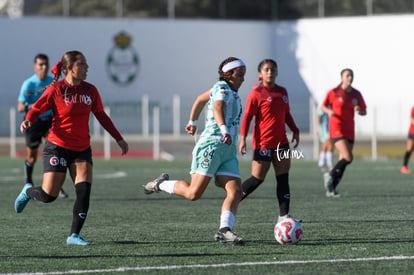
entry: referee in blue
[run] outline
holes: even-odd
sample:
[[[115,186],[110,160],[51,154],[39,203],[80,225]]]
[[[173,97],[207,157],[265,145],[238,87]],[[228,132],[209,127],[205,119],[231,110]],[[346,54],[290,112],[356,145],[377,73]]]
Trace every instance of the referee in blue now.
[[[53,76],[48,75],[49,67],[49,60],[47,55],[43,54],[37,54],[34,59],[34,74],[29,78],[24,81],[21,87],[18,100],[17,110],[22,113],[27,113],[44,92],[47,86],[51,85],[53,81]],[[24,166],[25,174],[25,182],[33,184],[32,175],[34,166],[37,159],[38,152],[38,148],[42,141],[42,137],[46,137],[51,126],[52,122],[52,111],[50,110],[39,116],[38,120],[31,127],[25,131],[26,153],[26,158]],[[59,196],[66,199],[68,196],[65,191],[61,189]]]

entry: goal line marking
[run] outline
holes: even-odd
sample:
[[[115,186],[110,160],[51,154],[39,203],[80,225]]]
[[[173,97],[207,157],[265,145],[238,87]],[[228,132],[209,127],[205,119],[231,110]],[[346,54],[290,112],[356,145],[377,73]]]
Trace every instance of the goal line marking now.
[[[379,261],[402,260],[414,260],[414,256],[404,256],[395,256],[373,257],[366,258],[332,259],[310,260],[297,260],[277,261],[255,262],[247,262],[212,264],[179,265],[159,266],[135,267],[123,267],[108,269],[80,270],[71,270],[65,271],[30,273],[7,273],[9,274],[18,275],[29,274],[36,275],[40,274],[47,275],[74,274],[100,273],[121,272],[139,271],[160,270],[174,270],[179,269],[202,268],[215,268],[237,266],[249,266],[272,265],[306,264],[315,263],[327,263],[350,262],[358,262]]]

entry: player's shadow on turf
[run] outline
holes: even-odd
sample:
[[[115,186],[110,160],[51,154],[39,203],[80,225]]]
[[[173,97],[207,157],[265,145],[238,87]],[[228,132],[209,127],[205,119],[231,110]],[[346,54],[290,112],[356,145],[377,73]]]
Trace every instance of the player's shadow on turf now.
[[[346,224],[357,223],[355,224],[370,223],[390,223],[394,226],[396,222],[413,223],[414,223],[414,219],[406,219],[402,218],[401,219],[397,219],[377,220],[369,220],[365,219],[361,220],[328,220],[330,219],[322,220],[314,220],[310,221],[306,220],[306,223],[310,224],[314,223],[318,224],[319,223],[323,223],[336,224],[334,223],[342,224],[342,223]]]
[[[51,259],[86,259],[91,258],[89,259],[98,258],[124,258],[128,257],[133,258],[146,258],[161,257],[159,258],[166,257],[174,257],[178,258],[183,257],[200,257],[223,256],[234,256],[234,253],[231,252],[227,253],[218,253],[215,252],[211,253],[181,253],[183,254],[178,253],[174,254],[170,253],[166,254],[153,254],[139,255],[133,254],[111,255],[105,255],[101,254],[91,255],[32,255],[12,256],[16,258]],[[244,255],[268,255],[268,253],[264,253],[256,254],[247,253]],[[9,258],[9,256],[0,256],[0,258]]]
[[[115,244],[126,245],[138,245],[159,244],[177,244],[175,243],[181,244],[186,243],[193,244],[200,243],[204,244],[207,243],[223,245],[225,244],[223,244],[208,240],[201,240],[195,241],[197,240],[189,241],[184,241],[180,240],[176,241],[167,241],[147,242],[131,241],[125,240],[127,241],[116,241],[112,242]],[[275,241],[271,240],[246,240],[246,242],[244,246],[248,246],[250,244],[270,245],[274,246],[275,245]]]
[[[322,239],[306,240],[302,240],[300,244],[300,245],[307,246],[320,246],[340,244],[385,244],[406,243],[414,243],[414,239],[399,239],[395,238],[379,239],[351,239],[347,238],[345,239]]]
[[[182,199],[184,198],[178,197],[173,197],[167,194],[164,194],[156,196],[136,197],[110,197],[112,198],[106,197],[98,197],[92,199],[95,201],[114,201],[119,202],[120,200],[125,201],[186,201]],[[201,198],[201,200],[210,200],[222,202],[224,198],[224,196],[220,197],[219,196],[215,197],[210,197],[206,196],[206,197]]]

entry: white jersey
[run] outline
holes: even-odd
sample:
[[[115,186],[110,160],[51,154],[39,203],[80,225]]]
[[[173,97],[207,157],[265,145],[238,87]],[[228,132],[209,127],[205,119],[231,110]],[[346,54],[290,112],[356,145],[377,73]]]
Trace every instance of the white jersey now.
[[[239,132],[242,109],[241,100],[237,92],[233,91],[230,87],[227,82],[223,81],[218,81],[210,90],[210,99],[208,103],[206,119],[205,124],[205,128],[200,137],[200,142],[211,141],[219,141],[223,139],[223,136],[214,118],[213,111],[213,106],[216,101],[224,101],[225,105],[224,112],[224,119],[230,135],[232,139],[232,144],[237,144],[238,134]]]

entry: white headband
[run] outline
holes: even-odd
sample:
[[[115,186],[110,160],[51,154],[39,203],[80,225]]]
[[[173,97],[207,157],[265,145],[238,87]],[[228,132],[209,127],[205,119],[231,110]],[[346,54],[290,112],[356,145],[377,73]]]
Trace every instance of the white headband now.
[[[245,64],[242,60],[238,59],[239,60],[235,60],[228,63],[222,67],[222,71],[225,72],[227,72],[236,68],[239,67],[245,66]]]

